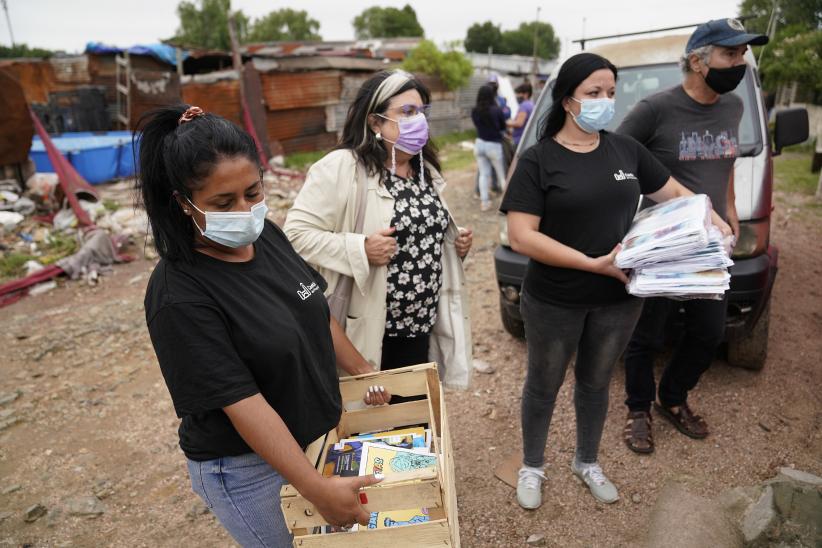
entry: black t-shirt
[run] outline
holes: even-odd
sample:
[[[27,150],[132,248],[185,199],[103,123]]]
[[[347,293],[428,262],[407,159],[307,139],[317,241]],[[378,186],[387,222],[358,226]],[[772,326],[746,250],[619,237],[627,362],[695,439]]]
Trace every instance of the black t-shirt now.
[[[481,114],[477,112],[476,108],[472,110],[472,120],[477,130],[478,138],[485,141],[502,142],[502,133],[506,127],[506,122],[504,112],[497,106],[492,104],[487,113]]]
[[[160,261],[151,276],[145,298],[147,324],[159,363],[177,414],[182,420],[179,430],[180,445],[187,457],[200,461],[252,452],[221,409],[259,392],[280,416],[298,443],[304,447],[339,423],[341,403],[334,350],[329,327],[330,315],[323,293],[326,287],[324,279],[301,259],[278,227],[267,221],[260,238],[254,243],[255,255],[251,261],[233,264],[196,252],[194,263]]]
[[[505,213],[514,211],[540,216],[539,231],[557,241],[592,257],[607,254],[619,243],[630,228],[641,194],[652,193],[660,189],[670,177],[667,169],[633,138],[602,131],[600,145],[594,151],[579,153],[569,150],[552,139],[542,140],[524,152],[510,181],[500,209]],[[579,270],[555,267],[531,260],[528,265],[523,286],[530,296],[547,302],[569,307],[589,307],[612,303],[629,297],[623,284],[615,278]]]
[[[695,193],[708,194],[716,212],[725,219],[727,212],[727,192],[730,174],[739,151],[738,139],[740,122],[744,111],[744,106],[740,98],[732,93],[722,94],[715,103],[707,105],[699,103],[690,97],[680,84],[640,101],[632,108],[616,131],[635,138],[669,169],[674,178]],[[643,208],[655,204],[650,200],[643,200]]]

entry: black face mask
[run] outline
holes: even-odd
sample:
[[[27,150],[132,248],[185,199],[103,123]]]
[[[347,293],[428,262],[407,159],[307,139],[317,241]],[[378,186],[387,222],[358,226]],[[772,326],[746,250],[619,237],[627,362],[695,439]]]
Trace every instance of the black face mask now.
[[[713,68],[709,68],[705,81],[710,88],[719,94],[724,94],[734,90],[739,84],[744,77],[746,66],[744,63],[733,67],[721,69]]]

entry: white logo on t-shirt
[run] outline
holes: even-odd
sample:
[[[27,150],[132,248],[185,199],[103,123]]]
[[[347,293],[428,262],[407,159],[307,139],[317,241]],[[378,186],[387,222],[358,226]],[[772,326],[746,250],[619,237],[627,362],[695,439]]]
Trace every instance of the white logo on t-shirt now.
[[[633,173],[625,172],[620,169],[619,172],[613,174],[615,180],[619,181],[632,180],[636,181],[637,177]]]
[[[303,283],[300,283],[301,290],[298,289],[297,293],[300,298],[304,301],[308,299],[314,293],[319,290],[318,283],[314,282],[307,286]]]

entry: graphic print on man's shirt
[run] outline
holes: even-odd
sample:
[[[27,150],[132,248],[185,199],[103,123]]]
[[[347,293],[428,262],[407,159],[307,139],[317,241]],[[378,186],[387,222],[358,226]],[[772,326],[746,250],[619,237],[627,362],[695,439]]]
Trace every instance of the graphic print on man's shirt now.
[[[679,146],[679,153],[678,160],[683,161],[730,159],[736,158],[738,154],[738,140],[734,130],[724,130],[715,136],[706,129],[703,134],[697,131],[682,131]]]

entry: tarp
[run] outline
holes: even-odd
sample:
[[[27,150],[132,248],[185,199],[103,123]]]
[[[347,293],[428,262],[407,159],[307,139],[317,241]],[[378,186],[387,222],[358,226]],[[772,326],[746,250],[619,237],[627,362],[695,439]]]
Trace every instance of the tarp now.
[[[122,48],[93,41],[86,44],[85,53],[98,54],[114,53],[117,54],[127,51],[132,55],[142,55],[151,56],[162,62],[175,66],[177,65],[176,48],[162,43],[142,45],[134,45],[128,48]],[[183,61],[189,57],[189,52],[183,49],[182,56]]]

